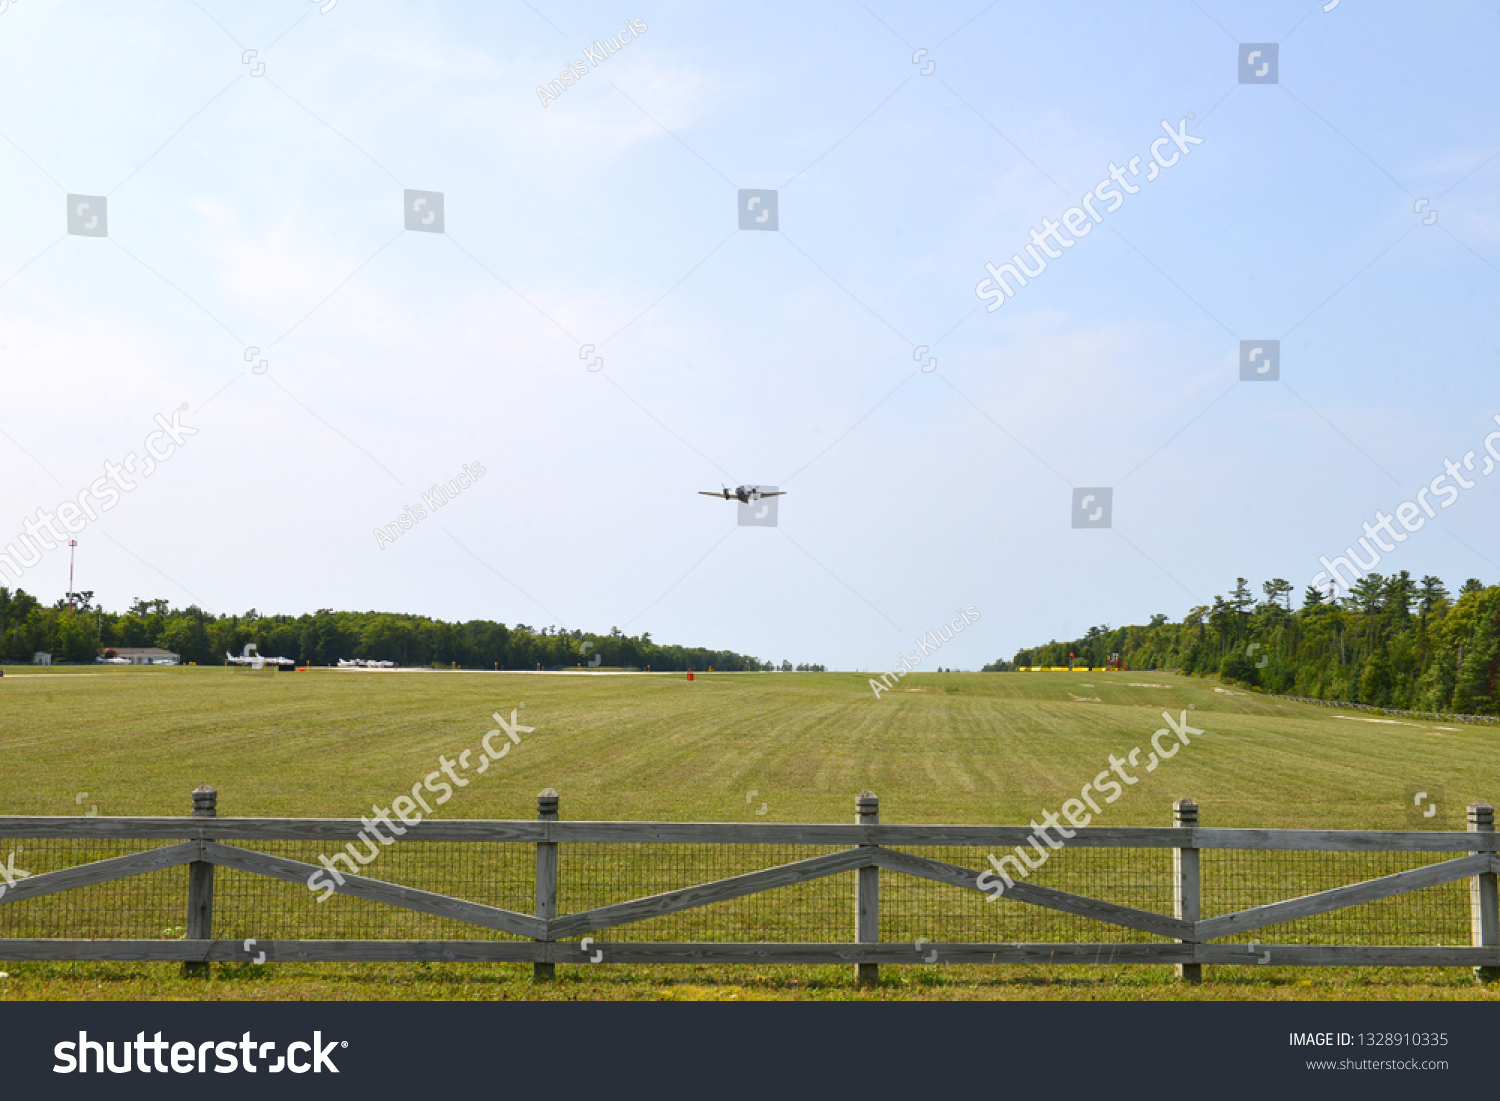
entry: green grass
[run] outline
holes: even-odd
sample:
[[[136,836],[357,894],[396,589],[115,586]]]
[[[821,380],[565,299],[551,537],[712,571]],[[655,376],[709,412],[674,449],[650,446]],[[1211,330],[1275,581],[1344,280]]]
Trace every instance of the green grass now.
[[[883,822],[1024,823],[1060,802],[1163,725],[1161,711],[1184,712],[1204,734],[1105,808],[1098,825],[1168,825],[1175,797],[1195,797],[1205,826],[1413,828],[1405,808],[1410,789],[1441,792],[1440,814],[1422,826],[1463,829],[1465,803],[1500,798],[1499,729],[1409,720],[1369,722],[1370,715],[1286,703],[1198,679],[1151,673],[912,674],[879,700],[858,674],[579,676],[476,673],[262,672],[212,669],[10,669],[0,683],[0,814],[186,815],[197,784],[217,786],[221,816],[355,817],[383,805],[495,727],[489,713],[514,709],[534,732],[437,811],[444,818],[534,818],[536,792],[556,787],[564,819],[851,822],[859,790],[878,792]],[[217,968],[206,987],[163,965],[9,964],[0,998],[93,997],[928,997],[1488,997],[1461,971],[1315,971],[1213,967],[1199,991],[1178,989],[1163,969],[891,968],[877,993],[857,994],[845,968],[562,969],[563,982],[533,987],[521,966],[315,965]],[[341,897],[317,907],[303,888],[220,871],[216,936],[473,936],[491,933]],[[1133,933],[915,880],[883,876],[882,939],[1145,940]],[[577,910],[824,851],[789,847],[565,846],[561,909]],[[607,939],[850,939],[850,883],[834,878],[607,932]],[[0,908],[0,936],[159,936],[182,920],[180,870]],[[1425,854],[1205,854],[1205,912],[1221,912],[1430,862]],[[369,875],[513,908],[530,909],[529,848],[410,845],[386,851]],[[1263,940],[1347,943],[1467,943],[1467,887],[1463,883],[1269,931]],[[1163,912],[1171,909],[1166,852],[1064,849],[1033,880]],[[0,841],[0,859],[20,843],[19,866],[37,872],[135,849],[142,844]],[[255,846],[310,861],[320,849],[310,842]],[[983,851],[948,849],[934,856],[982,868]]]
[[[559,968],[556,982],[534,983],[529,965],[216,965],[207,978],[183,978],[177,966],[162,964],[10,964],[8,978],[0,978],[0,1001],[13,1000],[383,1000],[402,1001],[629,1000],[1012,1001],[1021,1000],[1180,1001],[1428,1001],[1477,1000],[1500,1002],[1500,989],[1478,986],[1464,970],[1205,967],[1205,979],[1198,987],[1174,982],[1169,969],[1148,967],[885,967],[878,988],[857,988],[848,967],[763,967]]]

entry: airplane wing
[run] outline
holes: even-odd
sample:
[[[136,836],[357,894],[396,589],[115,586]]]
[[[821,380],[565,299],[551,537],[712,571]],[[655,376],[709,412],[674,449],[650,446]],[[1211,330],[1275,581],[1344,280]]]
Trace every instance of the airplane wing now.
[[[729,499],[728,495],[722,492],[698,491],[699,495],[703,495],[712,496],[718,498],[722,498]]]
[[[757,495],[761,498],[773,497],[775,496],[784,495],[789,491],[778,491],[774,492],[762,492]]]

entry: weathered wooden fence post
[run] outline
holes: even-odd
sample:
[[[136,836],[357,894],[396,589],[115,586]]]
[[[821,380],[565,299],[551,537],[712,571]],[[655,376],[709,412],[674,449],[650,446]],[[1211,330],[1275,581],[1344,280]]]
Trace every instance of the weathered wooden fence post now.
[[[557,893],[558,847],[555,842],[538,842],[536,847],[535,914],[539,918],[550,920],[556,918]],[[559,793],[549,786],[537,796],[538,821],[557,821],[559,817]],[[534,980],[545,981],[555,978],[555,962],[535,962],[534,967]],[[542,943],[551,945],[551,940]]]
[[[1497,891],[1497,874],[1493,871],[1472,877],[1470,884],[1471,906],[1471,941],[1473,945],[1494,948],[1500,945],[1500,895]],[[1490,803],[1476,802],[1468,806],[1468,832],[1495,834],[1494,809]],[[1474,968],[1475,977],[1483,983],[1500,979],[1500,966],[1479,966]]]
[[[879,868],[868,867],[856,870],[855,917],[855,938],[858,943],[879,943]],[[877,825],[879,821],[879,799],[872,791],[866,790],[860,793],[856,801],[856,825]],[[878,985],[879,965],[875,963],[856,963],[856,979],[860,986]]]
[[[188,910],[186,926],[186,939],[206,941],[212,939],[214,879],[214,865],[201,861],[193,861],[188,866]],[[210,785],[201,785],[192,792],[193,809],[192,818],[216,818],[217,790]],[[184,975],[208,976],[209,964],[205,961],[184,963]]]
[[[1174,914],[1178,919],[1195,922],[1201,919],[1199,851],[1194,843],[1173,849],[1174,893]],[[1183,798],[1175,801],[1173,805],[1174,827],[1193,830],[1198,824],[1198,805],[1193,799]],[[1176,974],[1179,980],[1194,983],[1201,982],[1202,968],[1201,963],[1176,964]]]

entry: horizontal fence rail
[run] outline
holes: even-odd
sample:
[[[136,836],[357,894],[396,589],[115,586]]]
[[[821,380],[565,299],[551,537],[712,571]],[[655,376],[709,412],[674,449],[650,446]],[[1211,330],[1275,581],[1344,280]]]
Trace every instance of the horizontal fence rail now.
[[[867,825],[748,823],[713,823],[467,820],[442,822],[425,821],[405,827],[404,841],[455,842],[733,844],[1011,847],[1030,841],[1034,830],[1025,826]],[[1451,852],[1500,851],[1500,836],[1437,830],[1304,830],[1188,827],[1079,827],[1067,843],[1070,848],[1177,848],[1186,845],[1198,849]],[[0,816],[0,838],[83,838],[149,840],[277,840],[348,841],[358,839],[365,828],[359,819],[215,819],[211,824],[172,818],[32,817]]]
[[[559,797],[551,788],[539,795],[536,821],[385,822],[390,838],[362,820],[218,818],[215,789],[194,791],[192,818],[0,817],[0,861],[8,860],[0,894],[0,960],[174,961],[201,975],[212,962],[531,962],[539,979],[553,977],[556,964],[850,964],[859,983],[877,982],[879,964],[1146,964],[1175,966],[1181,979],[1198,982],[1203,964],[1470,967],[1485,982],[1500,976],[1500,852],[1490,804],[1470,805],[1467,831],[1226,829],[1199,827],[1196,803],[1178,799],[1171,827],[1080,827],[1056,841],[1038,827],[881,824],[874,793],[860,793],[854,824],[567,822],[558,819]],[[1344,935],[1349,941],[1420,933],[1439,943],[1297,943],[1308,927],[1354,909],[1371,916]],[[166,923],[159,936],[73,936],[77,917],[57,895],[88,896],[87,914],[98,927],[124,929],[132,921]],[[1051,922],[1047,930],[1127,938],[1095,941],[997,938],[1006,922]],[[1079,850],[1049,883],[1034,881],[1016,857],[1029,845],[1045,864],[1057,849]],[[1304,929],[1286,943],[1211,943],[1278,926]],[[396,864],[391,876],[429,881],[439,891],[359,874],[379,857]],[[394,917],[400,937],[367,937],[369,907]],[[1298,881],[1296,860],[1311,861],[1320,889],[1285,898]],[[257,937],[278,920],[302,932],[333,927],[346,935]],[[783,939],[749,942],[711,939],[716,932],[784,933]],[[839,891],[853,912],[852,940],[839,941]],[[357,914],[317,910],[312,894],[363,907]],[[170,893],[186,889],[186,923],[173,925]],[[957,939],[936,936],[959,913],[970,936]],[[758,902],[756,917],[726,919],[724,907]],[[631,939],[600,941],[592,933],[632,926]],[[644,934],[705,931],[704,938],[635,939]],[[266,880],[297,885],[271,901]],[[456,897],[449,885],[456,876],[473,898]],[[33,858],[64,866],[22,871]],[[157,843],[134,851],[119,851],[130,842]],[[55,935],[16,935],[40,927]],[[1218,912],[1204,916],[1205,894]]]

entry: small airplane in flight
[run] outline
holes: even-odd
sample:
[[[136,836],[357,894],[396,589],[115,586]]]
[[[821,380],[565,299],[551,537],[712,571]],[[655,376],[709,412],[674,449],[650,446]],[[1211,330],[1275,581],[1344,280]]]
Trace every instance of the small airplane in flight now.
[[[226,653],[227,660],[230,664],[239,665],[247,665],[256,669],[261,669],[267,665],[288,666],[295,666],[296,662],[292,659],[281,657],[264,657],[258,653],[257,644],[252,642],[245,645],[242,655],[238,657]]]
[[[725,486],[721,492],[697,491],[702,495],[721,497],[726,500],[737,500],[741,503],[747,504],[763,498],[785,495],[786,491],[762,492],[758,487],[742,485],[731,491]]]

